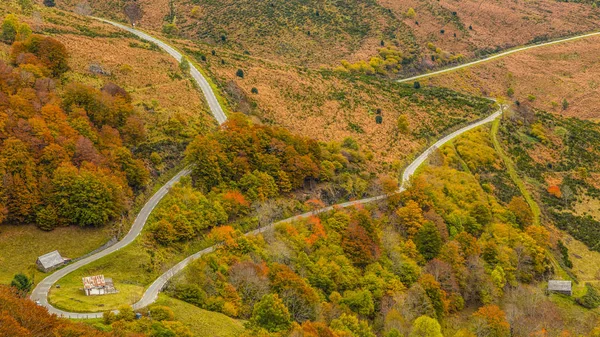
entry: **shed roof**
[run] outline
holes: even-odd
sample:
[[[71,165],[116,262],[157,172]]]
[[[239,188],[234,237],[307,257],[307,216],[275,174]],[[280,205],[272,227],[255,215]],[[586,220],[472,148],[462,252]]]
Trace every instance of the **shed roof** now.
[[[41,263],[44,268],[50,268],[61,264],[65,262],[63,258],[57,250],[51,252],[38,257],[38,261]]]
[[[548,282],[548,290],[553,291],[571,291],[572,286],[572,282],[570,281],[556,280],[551,280],[549,281]]]

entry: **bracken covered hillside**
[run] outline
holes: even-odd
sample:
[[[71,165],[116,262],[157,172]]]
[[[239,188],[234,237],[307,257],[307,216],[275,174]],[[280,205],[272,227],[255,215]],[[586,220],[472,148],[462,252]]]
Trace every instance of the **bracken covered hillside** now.
[[[370,0],[360,1],[338,1],[328,2],[320,0],[265,1],[163,0],[139,0],[144,15],[140,25],[156,31],[162,30],[171,35],[183,37],[239,52],[301,66],[339,65],[340,61],[346,59],[351,62],[366,61],[377,54],[382,45],[397,47],[402,55],[402,72],[410,73],[457,62],[515,46],[595,29],[600,21],[600,13],[593,1],[575,3],[550,0],[519,1],[413,1]],[[125,21],[123,9],[129,0],[91,1],[95,14]],[[80,0],[57,0],[58,7],[75,9]]]

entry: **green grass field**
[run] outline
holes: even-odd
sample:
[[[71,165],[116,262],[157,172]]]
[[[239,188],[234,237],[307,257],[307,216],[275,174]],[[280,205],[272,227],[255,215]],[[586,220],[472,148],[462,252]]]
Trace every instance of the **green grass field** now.
[[[36,281],[44,278],[46,274],[37,271],[35,265],[37,257],[57,249],[63,257],[76,258],[92,251],[107,242],[110,238],[110,228],[95,228],[61,227],[49,232],[43,231],[32,225],[24,225],[20,226],[0,226],[0,283],[9,284],[15,273],[24,273],[29,276],[33,275]]]
[[[158,249],[144,244],[143,233],[139,238],[128,246],[110,255],[83,267],[66,276],[57,282],[61,288],[52,288],[49,295],[49,302],[56,307],[65,310],[79,312],[95,312],[118,308],[120,305],[127,304],[131,305],[139,300],[145,288],[151,284],[157,277],[182,259],[203,248],[207,245],[204,241],[198,240],[184,246]],[[100,274],[112,279],[119,293],[100,296],[86,296],[83,292],[82,277],[96,275]]]
[[[156,304],[170,307],[175,314],[175,319],[183,323],[188,326],[195,336],[228,337],[240,336],[244,330],[244,321],[234,319],[222,314],[204,310],[182,301],[170,297],[163,294],[160,294]]]

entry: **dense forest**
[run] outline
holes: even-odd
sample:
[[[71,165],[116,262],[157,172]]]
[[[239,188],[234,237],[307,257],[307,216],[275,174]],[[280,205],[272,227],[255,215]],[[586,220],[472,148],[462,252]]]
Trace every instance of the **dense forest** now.
[[[39,228],[49,230],[61,225],[100,226],[120,217],[130,207],[133,194],[143,189],[149,181],[149,173],[144,162],[133,155],[131,149],[145,137],[144,126],[132,105],[130,96],[119,86],[109,83],[100,89],[77,83],[62,86],[60,77],[68,68],[69,53],[61,43],[51,37],[32,34],[28,26],[17,21],[16,17],[8,15],[3,24],[3,40],[13,42],[10,56],[11,64],[0,62],[0,174],[3,178],[0,193],[0,221],[10,223],[36,223]]]
[[[552,336],[589,333],[596,320],[594,316],[584,315],[585,324],[566,315],[566,309],[545,298],[539,284],[554,274],[556,266],[547,251],[556,245],[545,227],[533,224],[531,209],[516,190],[506,202],[495,198],[493,185],[482,180],[476,171],[494,168],[501,171],[503,164],[494,151],[487,130],[473,131],[433,155],[427,168],[414,180],[406,193],[390,198],[382,204],[328,212],[290,224],[283,224],[261,236],[246,236],[234,226],[222,226],[212,229],[209,238],[219,245],[216,252],[196,261],[167,290],[171,295],[200,307],[247,320],[248,335],[265,336],[442,336],[492,336],[529,335]]]

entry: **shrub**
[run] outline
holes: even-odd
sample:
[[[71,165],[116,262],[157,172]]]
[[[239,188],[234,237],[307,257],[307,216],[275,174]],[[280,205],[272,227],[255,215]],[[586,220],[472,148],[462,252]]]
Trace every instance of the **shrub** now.
[[[415,10],[412,7],[408,9],[406,13],[406,17],[411,18],[415,18],[416,14]]]
[[[254,94],[258,94],[258,89],[254,87],[251,89],[251,93]]]
[[[565,110],[569,107],[569,104],[567,100],[565,99],[563,99],[562,104],[562,109]]]
[[[12,288],[13,287],[20,291],[20,292],[27,293],[30,291],[33,284],[33,281],[29,279],[25,274],[19,273],[20,274],[16,274],[10,284]]]
[[[185,74],[188,74],[190,70],[190,64],[187,58],[183,56],[179,65],[180,70]]]
[[[238,69],[236,72],[236,76],[241,77],[239,78],[244,78],[244,71],[242,69]]]
[[[132,321],[135,319],[135,313],[132,308],[133,307],[126,305],[124,305],[119,307],[119,311],[116,317],[117,320]]]
[[[171,308],[164,306],[152,306],[150,309],[150,313],[151,317],[153,320],[162,321],[173,321],[175,316]]]
[[[594,309],[599,307],[600,305],[600,295],[596,289],[592,285],[588,283],[587,285],[586,283],[586,290],[587,288],[586,294],[576,300],[578,304],[579,304],[584,307],[590,309]]]
[[[170,23],[163,25],[162,32],[168,35],[174,35],[178,33],[179,31],[178,27],[174,24],[173,23]]]

